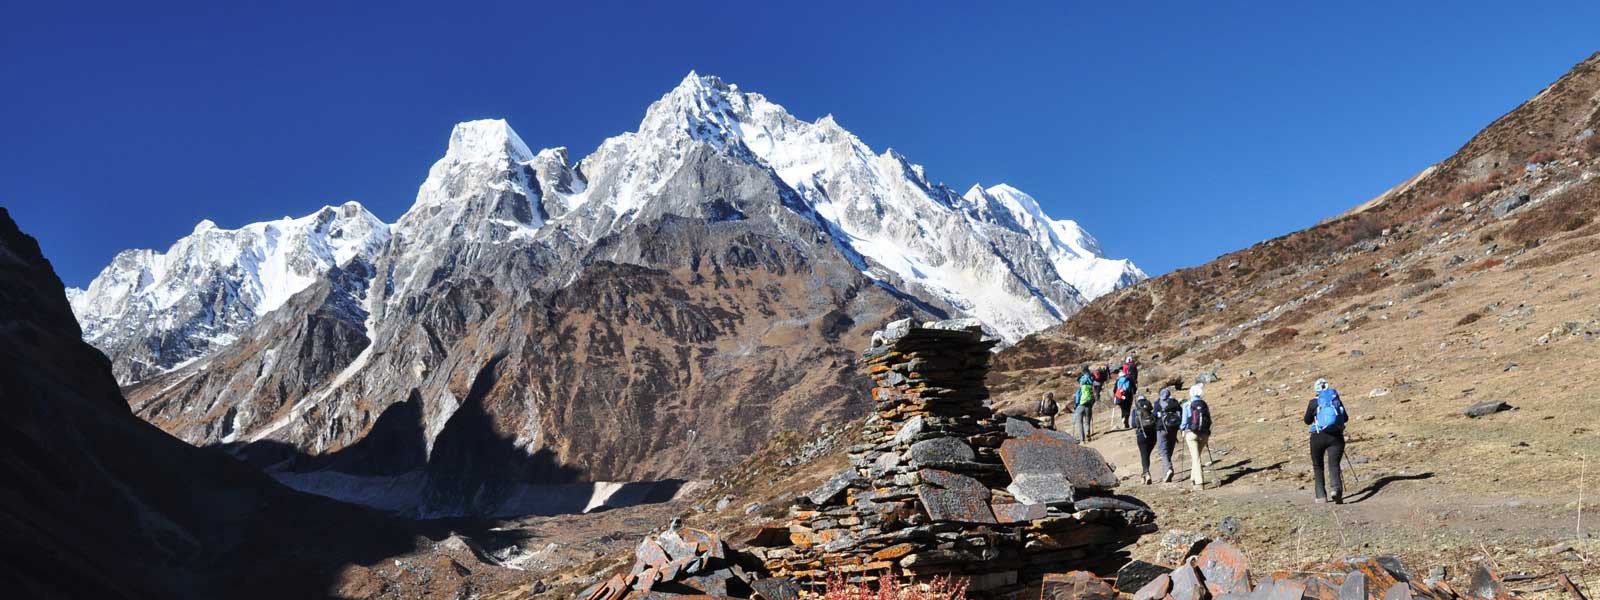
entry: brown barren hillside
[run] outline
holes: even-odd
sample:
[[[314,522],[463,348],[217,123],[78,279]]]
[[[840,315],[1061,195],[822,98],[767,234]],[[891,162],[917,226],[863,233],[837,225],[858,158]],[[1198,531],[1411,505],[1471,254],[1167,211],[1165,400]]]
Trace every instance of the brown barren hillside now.
[[[1213,440],[1221,486],[1195,495],[1177,483],[1130,489],[1156,507],[1165,528],[1215,529],[1226,516],[1241,520],[1240,540],[1253,556],[1287,567],[1350,554],[1395,553],[1412,565],[1447,565],[1453,577],[1477,559],[1537,574],[1595,569],[1582,559],[1600,556],[1579,516],[1597,489],[1600,419],[1595,399],[1600,392],[1600,222],[1600,57],[1598,53],[1478,134],[1453,155],[1397,188],[1337,218],[1105,296],[1062,325],[1028,338],[999,354],[990,382],[1001,406],[1020,411],[1044,390],[1068,390],[1078,364],[1138,354],[1146,365],[1142,386],[1152,397],[1163,383],[1186,387],[1204,374],[1218,428]],[[1345,491],[1353,502],[1333,509],[1310,503],[1307,437],[1301,417],[1317,377],[1330,378],[1353,413]],[[1139,473],[1131,434],[1121,431],[1095,441],[1129,478]],[[1464,416],[1467,405],[1502,400],[1514,409],[1479,418]]]

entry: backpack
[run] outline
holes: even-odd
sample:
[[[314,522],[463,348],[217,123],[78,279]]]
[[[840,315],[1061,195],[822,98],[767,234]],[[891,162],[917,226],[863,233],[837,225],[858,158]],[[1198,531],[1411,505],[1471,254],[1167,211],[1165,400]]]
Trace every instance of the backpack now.
[[[1210,419],[1208,407],[1203,399],[1195,398],[1188,403],[1188,416],[1189,430],[1199,435],[1208,435],[1210,432]]]
[[[1093,386],[1089,384],[1084,384],[1080,386],[1077,398],[1077,404],[1081,406],[1092,406],[1096,398],[1094,391]]]
[[[1137,420],[1137,427],[1141,429],[1152,429],[1156,427],[1157,423],[1154,413],[1153,407],[1150,401],[1145,399],[1135,401],[1135,417]]]
[[[1179,429],[1181,422],[1181,410],[1174,400],[1168,399],[1162,401],[1159,413],[1159,420],[1155,422],[1162,429],[1171,431]]]
[[[1334,433],[1341,432],[1348,419],[1348,415],[1336,390],[1329,387],[1318,392],[1315,418],[1310,427],[1310,432],[1314,433],[1327,432]]]
[[[1059,407],[1053,396],[1047,396],[1040,399],[1037,406],[1037,414],[1044,416],[1056,416],[1059,412]]]

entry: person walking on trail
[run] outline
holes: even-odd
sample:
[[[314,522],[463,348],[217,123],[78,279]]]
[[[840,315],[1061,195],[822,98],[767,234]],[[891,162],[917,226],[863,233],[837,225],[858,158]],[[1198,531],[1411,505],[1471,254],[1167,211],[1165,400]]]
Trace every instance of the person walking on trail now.
[[[1124,358],[1121,368],[1121,374],[1127,377],[1135,387],[1138,383],[1138,365],[1136,359],[1131,355]]]
[[[1124,373],[1119,375],[1114,387],[1113,396],[1114,402],[1119,411],[1119,419],[1124,425],[1128,422],[1130,406],[1136,395],[1136,387],[1130,378]]]
[[[1211,416],[1207,405],[1203,398],[1203,384],[1196,384],[1190,390],[1190,397],[1182,406],[1182,413],[1180,425],[1187,450],[1190,456],[1191,468],[1191,482],[1196,490],[1204,490],[1204,466],[1209,466],[1209,460],[1203,465],[1202,461],[1208,449],[1209,436],[1211,432]]]
[[[1319,378],[1314,385],[1316,395],[1307,406],[1303,421],[1309,426],[1311,459],[1314,476],[1314,501],[1319,504],[1330,500],[1335,504],[1342,504],[1342,483],[1341,462],[1345,447],[1344,431],[1348,416],[1337,391],[1329,385],[1326,379]],[[1325,488],[1324,468],[1326,464],[1327,484]],[[1331,497],[1326,493],[1330,487],[1332,493]]]
[[[1174,474],[1173,461],[1173,453],[1179,440],[1179,435],[1182,418],[1182,409],[1179,402],[1173,396],[1171,386],[1161,390],[1154,407],[1156,424],[1155,436],[1157,451],[1162,458],[1165,470],[1162,482],[1170,482]]]
[[[1055,426],[1055,418],[1059,411],[1059,406],[1056,401],[1053,391],[1046,391],[1039,401],[1036,409],[1036,413],[1041,424],[1044,428],[1054,430]]]
[[[1103,388],[1109,377],[1109,371],[1108,367],[1102,365],[1096,367],[1090,372],[1094,395],[1097,401],[1101,397]]]
[[[1125,425],[1134,431],[1141,462],[1141,474],[1144,484],[1148,485],[1152,483],[1150,468],[1151,451],[1155,448],[1158,429],[1158,419],[1155,413],[1155,408],[1147,397],[1140,395],[1132,403],[1132,409],[1125,418]],[[1170,458],[1168,470],[1170,474]]]
[[[1092,383],[1080,383],[1074,413],[1074,420],[1079,440],[1083,443],[1087,443],[1091,440],[1093,429],[1093,408],[1096,398]]]

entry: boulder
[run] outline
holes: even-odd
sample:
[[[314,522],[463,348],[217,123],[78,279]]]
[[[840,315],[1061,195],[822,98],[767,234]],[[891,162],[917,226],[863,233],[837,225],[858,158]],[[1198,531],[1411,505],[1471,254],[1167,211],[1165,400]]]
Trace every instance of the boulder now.
[[[1083,571],[1074,571],[1062,574],[1045,574],[1041,589],[1041,600],[1117,600],[1118,596],[1116,591],[1093,574]]]
[[[1340,600],[1368,600],[1369,590],[1367,579],[1364,573],[1357,571],[1352,571],[1346,575],[1345,580],[1340,584],[1338,595]]]
[[[1523,193],[1511,193],[1504,198],[1494,203],[1492,207],[1492,213],[1495,218],[1499,218],[1503,217],[1528,203],[1530,199],[1530,195]]]
[[[1500,578],[1490,571],[1486,565],[1480,563],[1474,571],[1468,589],[1469,594],[1478,598],[1491,599],[1507,598],[1509,595]]]
[[[1168,596],[1172,588],[1172,580],[1169,574],[1163,573],[1150,581],[1136,591],[1133,595],[1133,600],[1162,600]]]
[[[925,420],[921,415],[917,415],[906,421],[897,432],[894,437],[894,443],[901,445],[906,445],[910,444],[921,434],[925,427]]]
[[[917,442],[912,445],[909,451],[909,458],[912,466],[925,465],[938,465],[956,463],[973,462],[976,457],[974,450],[964,440],[953,437],[940,437]]]
[[[1202,583],[1198,570],[1190,564],[1184,564],[1173,571],[1171,575],[1172,586],[1171,595],[1174,600],[1209,600],[1210,594],[1206,586]]]
[[[1499,412],[1508,410],[1512,407],[1504,401],[1493,400],[1476,403],[1470,406],[1463,411],[1464,415],[1471,418],[1478,418],[1490,415]]]
[[[866,483],[853,467],[848,467],[836,474],[806,496],[812,503],[818,506],[827,506],[842,502],[846,492],[852,486]]]
[[[1215,541],[1207,545],[1196,557],[1195,563],[1203,576],[1207,589],[1215,596],[1226,594],[1247,594],[1251,589],[1250,561],[1237,548],[1225,542]]]
[[[1158,579],[1166,578],[1166,589],[1162,589],[1156,599],[1165,595],[1170,586],[1170,579],[1167,568],[1141,560],[1132,560],[1118,570],[1116,579],[1113,587],[1121,592],[1134,593],[1144,589]]]
[[[1197,532],[1180,529],[1168,529],[1159,541],[1157,560],[1167,564],[1176,564],[1199,552],[1211,540],[1203,534]]]

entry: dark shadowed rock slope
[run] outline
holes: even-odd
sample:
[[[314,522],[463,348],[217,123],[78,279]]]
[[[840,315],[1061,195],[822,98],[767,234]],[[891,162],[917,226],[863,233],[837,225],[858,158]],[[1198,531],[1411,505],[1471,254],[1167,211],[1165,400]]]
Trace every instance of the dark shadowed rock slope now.
[[[410,549],[414,532],[364,510],[292,491],[219,452],[194,448],[134,416],[121,396],[105,355],[83,342],[61,284],[33,238],[22,233],[4,209],[0,207],[0,415],[0,588],[8,598],[126,598],[325,597],[341,565],[371,561]]]

